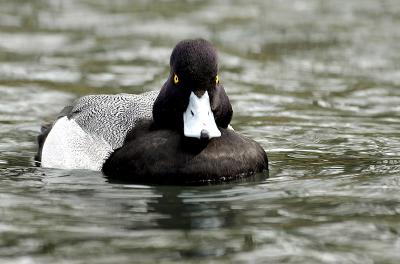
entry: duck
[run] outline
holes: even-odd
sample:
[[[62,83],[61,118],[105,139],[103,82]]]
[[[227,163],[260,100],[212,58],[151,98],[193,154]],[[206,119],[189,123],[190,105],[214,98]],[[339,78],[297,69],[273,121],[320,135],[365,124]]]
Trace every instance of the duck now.
[[[264,149],[255,141],[236,132],[230,125],[233,115],[233,109],[228,96],[220,80],[217,50],[209,41],[202,39],[181,40],[173,49],[170,58],[170,73],[160,90],[137,94],[95,95],[84,96],[63,108],[53,123],[43,126],[38,137],[38,150],[34,160],[42,167],[66,169],[86,169],[100,171],[111,180],[160,184],[195,184],[224,182],[253,175],[268,170],[268,158]]]

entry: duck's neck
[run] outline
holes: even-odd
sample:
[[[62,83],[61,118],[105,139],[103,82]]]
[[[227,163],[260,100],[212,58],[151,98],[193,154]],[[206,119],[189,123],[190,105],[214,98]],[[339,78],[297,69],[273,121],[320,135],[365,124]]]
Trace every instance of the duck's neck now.
[[[153,108],[153,125],[158,128],[165,128],[175,130],[183,130],[183,113],[187,107],[187,100],[185,100],[185,96],[182,91],[178,91],[176,87],[171,86],[170,82],[168,80],[163,86],[159,94],[154,103]]]
[[[213,112],[215,120],[216,123],[218,127],[227,128],[231,121],[233,115],[233,111],[232,106],[223,86],[222,85],[218,85],[211,91],[210,92],[210,100],[211,108]]]
[[[189,89],[180,89],[177,87],[173,86],[170,78],[163,86],[153,106],[153,126],[159,128],[164,128],[183,131],[183,114],[188,106],[190,93]],[[214,115],[215,121],[218,127],[227,128],[232,118],[233,112],[229,99],[222,85],[217,85],[214,89],[210,90],[209,97],[210,95],[210,103],[211,109]]]

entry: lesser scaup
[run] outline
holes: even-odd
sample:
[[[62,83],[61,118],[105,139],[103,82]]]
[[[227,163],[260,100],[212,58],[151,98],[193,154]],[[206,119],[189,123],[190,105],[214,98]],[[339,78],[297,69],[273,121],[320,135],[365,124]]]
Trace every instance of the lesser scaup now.
[[[139,95],[100,95],[86,96],[79,99],[72,105],[65,107],[55,122],[50,127],[44,127],[39,138],[39,148],[36,160],[44,167],[102,170],[105,175],[112,179],[136,182],[149,183],[180,184],[225,181],[254,174],[268,169],[268,161],[266,153],[258,143],[239,134],[229,128],[233,111],[228,97],[219,79],[216,49],[208,41],[201,39],[181,41],[177,44],[170,57],[170,75],[159,92],[150,92]]]

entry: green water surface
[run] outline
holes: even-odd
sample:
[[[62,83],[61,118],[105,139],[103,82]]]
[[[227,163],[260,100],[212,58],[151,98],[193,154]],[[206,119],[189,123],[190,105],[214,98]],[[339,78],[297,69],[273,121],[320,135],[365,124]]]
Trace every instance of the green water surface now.
[[[2,0],[0,4],[0,263],[368,263],[400,263],[400,3],[396,0],[310,0],[192,1]],[[52,120],[65,104],[82,95],[105,93],[138,93],[160,88],[169,73],[169,54],[179,40],[196,37],[206,38],[217,46],[220,59],[220,76],[234,108],[233,128],[258,141],[268,153],[270,161],[269,175],[230,184],[196,187],[130,185],[110,183],[98,172],[38,168],[34,166],[35,140],[42,124]]]

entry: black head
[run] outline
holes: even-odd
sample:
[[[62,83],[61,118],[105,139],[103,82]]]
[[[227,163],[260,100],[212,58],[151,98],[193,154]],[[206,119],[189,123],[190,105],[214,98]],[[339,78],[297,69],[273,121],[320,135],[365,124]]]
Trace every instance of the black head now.
[[[218,62],[216,50],[210,43],[203,39],[197,39],[195,40],[185,40],[178,43],[172,52],[170,59],[170,65],[171,69],[170,76],[172,83],[179,88],[184,89],[188,89],[192,91],[201,91],[210,90],[215,87],[218,71]],[[178,78],[178,82],[176,84],[176,78]]]
[[[220,83],[218,72],[218,59],[216,50],[212,44],[203,39],[196,39],[194,40],[184,40],[178,43],[172,52],[170,59],[170,74],[153,106],[153,119],[156,126],[165,128],[176,129],[182,131],[184,126],[184,113],[197,106],[192,106],[194,97],[195,101],[200,100],[198,104],[202,104],[208,101],[209,106],[207,106],[212,112],[215,122],[218,127],[226,128],[230,123],[232,116],[232,108],[228,98],[223,87]],[[206,137],[203,130],[202,138]],[[193,111],[190,112],[195,115]]]

